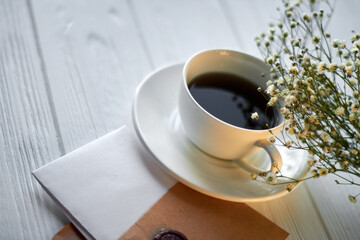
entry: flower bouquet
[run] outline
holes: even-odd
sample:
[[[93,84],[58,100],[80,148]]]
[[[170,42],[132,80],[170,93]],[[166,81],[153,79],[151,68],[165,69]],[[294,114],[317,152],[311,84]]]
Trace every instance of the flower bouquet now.
[[[336,184],[360,186],[360,152],[360,113],[359,109],[360,97],[360,34],[354,33],[350,41],[332,39],[330,34],[326,30],[333,11],[332,3],[325,1],[311,1],[283,1],[283,8],[279,10],[281,18],[277,24],[271,24],[268,32],[254,38],[265,60],[271,67],[271,78],[267,83],[267,89],[257,89],[268,97],[268,106],[278,107],[288,123],[277,138],[273,135],[268,139],[272,142],[278,142],[291,149],[302,149],[308,151],[311,156],[307,163],[311,168],[311,176],[304,179],[294,179],[288,178],[287,188],[290,192],[297,183],[309,179],[314,179],[331,174],[337,175]],[[279,172],[276,176],[266,173],[259,175],[272,184],[277,184],[274,180],[278,177],[287,178]],[[356,203],[358,194],[351,193],[348,198],[351,202]],[[256,113],[251,116],[256,119]],[[254,174],[253,179],[257,178]]]

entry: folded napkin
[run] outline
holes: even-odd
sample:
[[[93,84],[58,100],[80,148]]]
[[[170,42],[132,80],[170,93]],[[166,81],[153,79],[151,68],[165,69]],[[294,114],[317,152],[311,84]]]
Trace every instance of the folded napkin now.
[[[128,127],[122,127],[64,156],[33,172],[35,177],[51,197],[61,206],[68,217],[88,239],[118,239],[167,192],[170,187],[177,182],[168,175],[154,163],[152,157],[143,147]]]

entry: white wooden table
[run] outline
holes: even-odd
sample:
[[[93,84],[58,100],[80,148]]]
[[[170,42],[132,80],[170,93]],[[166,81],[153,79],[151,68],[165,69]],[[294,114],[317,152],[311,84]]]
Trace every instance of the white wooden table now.
[[[42,189],[31,175],[31,171],[124,124],[131,124],[130,108],[135,88],[146,74],[164,65],[183,61],[197,51],[212,48],[231,48],[260,57],[254,42],[254,36],[267,29],[267,24],[276,17],[276,6],[280,6],[281,1],[197,0],[166,1],[162,0],[108,0],[104,1],[66,0],[0,0],[0,235],[0,239],[49,239],[68,222],[64,215]],[[360,205],[350,204],[346,198],[352,187],[337,186],[329,175],[323,179],[306,183],[290,194],[277,200],[249,205],[291,233],[290,239],[360,239]],[[335,38],[349,38],[351,29],[360,30],[360,1],[338,1],[330,30]]]

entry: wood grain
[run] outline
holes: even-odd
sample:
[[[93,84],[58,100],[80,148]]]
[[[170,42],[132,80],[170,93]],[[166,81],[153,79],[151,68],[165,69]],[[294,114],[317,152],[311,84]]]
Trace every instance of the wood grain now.
[[[60,156],[61,152],[61,140],[57,134],[56,127],[52,113],[48,95],[46,91],[46,84],[32,24],[31,14],[25,1],[9,1],[1,1],[0,16],[0,27],[1,31],[0,40],[0,210],[1,214],[0,221],[0,239],[49,239],[55,231],[59,229],[64,223],[64,216],[55,205],[47,196],[31,175],[31,171]]]
[[[60,0],[49,1],[43,0],[4,0],[0,9],[0,40],[0,170],[0,209],[3,214],[0,220],[0,239],[50,239],[65,223],[64,217],[34,181],[30,174],[32,170],[124,124],[131,125],[131,104],[135,88],[145,75],[163,65],[183,61],[198,51],[211,48],[228,48],[242,51],[259,56],[252,38],[267,28],[269,20],[276,18],[275,9],[276,3],[264,0],[246,1],[226,0],[192,1],[130,0],[124,1],[108,0],[104,1]],[[358,222],[360,210],[347,202],[346,188],[334,188],[324,184],[333,179],[326,178],[313,184],[303,185],[284,198],[272,202],[249,204],[254,208],[290,232],[290,239],[355,239],[359,234]],[[359,4],[354,0],[349,4],[337,4],[338,13],[334,28],[341,37],[344,33],[344,25],[359,28],[360,24],[355,20]]]
[[[125,1],[65,1],[54,1],[50,2],[40,0],[33,2],[35,17],[39,31],[39,36],[44,55],[45,65],[48,70],[50,87],[53,97],[60,130],[63,137],[65,150],[68,152],[126,123],[131,123],[129,117],[132,99],[136,87],[144,75],[149,72],[151,63],[146,54],[140,34],[137,30],[130,10]]]

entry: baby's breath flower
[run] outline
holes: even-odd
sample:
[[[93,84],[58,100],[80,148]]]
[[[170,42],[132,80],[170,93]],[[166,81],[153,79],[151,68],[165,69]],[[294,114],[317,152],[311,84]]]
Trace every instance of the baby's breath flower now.
[[[270,101],[268,103],[269,106],[273,106],[277,103],[278,99],[278,97],[274,96],[275,97],[271,97]]]
[[[346,71],[348,75],[352,75],[353,71],[354,70],[352,66],[349,66],[345,68]]]
[[[267,63],[272,64],[274,63],[274,58],[273,57],[269,57],[267,60]]]
[[[306,13],[303,14],[303,19],[308,22],[310,22],[311,21],[311,17]]]
[[[321,176],[326,176],[328,174],[328,170],[325,168],[323,168],[319,170],[320,177]]]
[[[291,67],[290,70],[290,72],[294,74],[298,74],[299,72],[298,68],[296,67]]]
[[[356,204],[357,202],[357,201],[356,197],[355,197],[351,195],[349,195],[348,198],[350,202]]]
[[[360,166],[360,133],[359,129],[360,119],[360,96],[359,92],[360,82],[359,72],[360,68],[360,34],[354,34],[351,39],[352,46],[347,46],[345,40],[333,39],[330,50],[327,45],[330,40],[330,33],[325,32],[322,27],[328,16],[325,11],[317,9],[323,4],[307,5],[302,7],[301,1],[294,3],[288,0],[284,0],[284,6],[285,10],[281,18],[282,22],[278,23],[278,28],[271,24],[268,32],[254,39],[265,57],[265,62],[271,65],[270,74],[271,79],[267,84],[266,90],[258,89],[259,93],[263,91],[269,95],[268,106],[279,107],[283,116],[290,124],[280,132],[288,136],[294,134],[295,142],[285,140],[284,145],[289,148],[293,147],[306,149],[313,158],[307,162],[312,169],[312,178],[318,178],[327,174],[347,170],[349,174]],[[262,177],[269,183],[274,183],[275,175],[264,172],[257,175]],[[311,14],[305,13],[301,15],[304,9],[311,9],[316,10]],[[296,184],[288,184],[285,188],[290,192]],[[272,135],[268,139],[273,144],[277,138]],[[350,201],[355,202],[357,195],[348,197]],[[305,39],[311,39],[314,44],[307,45]],[[310,4],[315,3],[317,0],[310,0]],[[357,170],[355,175],[360,177]],[[256,174],[251,177],[256,179]],[[349,178],[353,182],[359,182]]]
[[[286,190],[290,192],[291,191],[294,189],[295,185],[290,183],[291,184],[287,184]]]
[[[359,49],[357,48],[353,48],[352,50],[351,48],[351,52],[355,54],[359,53]]]
[[[359,108],[359,106],[354,104],[352,104],[351,108],[353,112],[357,112]]]
[[[341,40],[340,42],[339,40],[339,47],[340,49],[344,49],[346,46],[346,41],[345,40]]]
[[[314,179],[318,178],[320,176],[317,170],[316,169],[312,169],[311,172],[312,175]]]
[[[321,62],[317,65],[317,70],[320,74],[321,73],[326,69],[326,67],[325,63]]]
[[[315,91],[310,87],[308,87],[307,90],[311,95],[314,95],[315,93]]]
[[[358,91],[354,91],[353,94],[354,97],[357,98],[359,97],[359,92]]]
[[[338,39],[334,39],[331,43],[332,47],[337,48],[338,48],[339,44],[339,40]]]
[[[283,85],[284,83],[284,79],[285,78],[282,77],[278,78],[275,82],[279,85]]]
[[[272,85],[268,86],[268,88],[266,90],[267,93],[272,96],[276,94],[275,86],[273,85]]]
[[[356,41],[353,43],[353,46],[359,49],[360,49],[360,40]]]
[[[338,68],[337,67],[336,63],[333,63],[329,64],[329,70],[333,72],[334,71]]]
[[[312,39],[314,45],[316,45],[320,42],[321,38],[320,36],[314,36]]]
[[[290,140],[286,142],[286,147],[289,148],[292,146],[293,142]]]
[[[267,173],[266,177],[266,181],[271,184],[275,184],[277,182],[277,178],[276,175],[270,172],[268,173]]]
[[[292,95],[288,95],[285,99],[285,104],[288,106],[295,102],[296,102],[297,98],[296,97]]]
[[[257,174],[254,173],[253,172],[250,176],[252,180],[256,180],[257,178]]]
[[[276,28],[273,27],[269,28],[269,33],[272,35],[274,35],[276,30],[274,29]]]
[[[307,162],[308,166],[312,167],[312,165],[313,167],[315,163],[314,159],[309,160]]]
[[[345,114],[345,109],[343,107],[339,107],[335,110],[335,114],[339,116],[341,116]]]
[[[339,67],[341,70],[345,70],[345,66],[346,67],[344,63],[341,63],[339,66]]]
[[[290,23],[290,27],[292,28],[295,28],[297,25],[297,23],[293,21]]]
[[[355,149],[351,149],[350,152],[351,154],[355,156],[358,155],[359,151]]]
[[[276,141],[276,137],[273,135],[272,135],[267,139],[272,143],[274,143]]]
[[[292,126],[288,131],[288,132],[290,135],[294,135],[295,134],[295,130]]]
[[[357,118],[355,114],[353,113],[352,112],[349,116],[349,121],[352,121],[350,122],[357,120]]]
[[[329,142],[330,140],[330,135],[328,133],[324,132],[320,135],[320,136],[323,141],[325,142]]]
[[[259,120],[259,116],[257,112],[255,112],[251,114],[251,118],[257,120]]]
[[[313,115],[309,117],[309,122],[311,123],[318,124],[319,122],[319,121],[317,117],[318,116]]]

